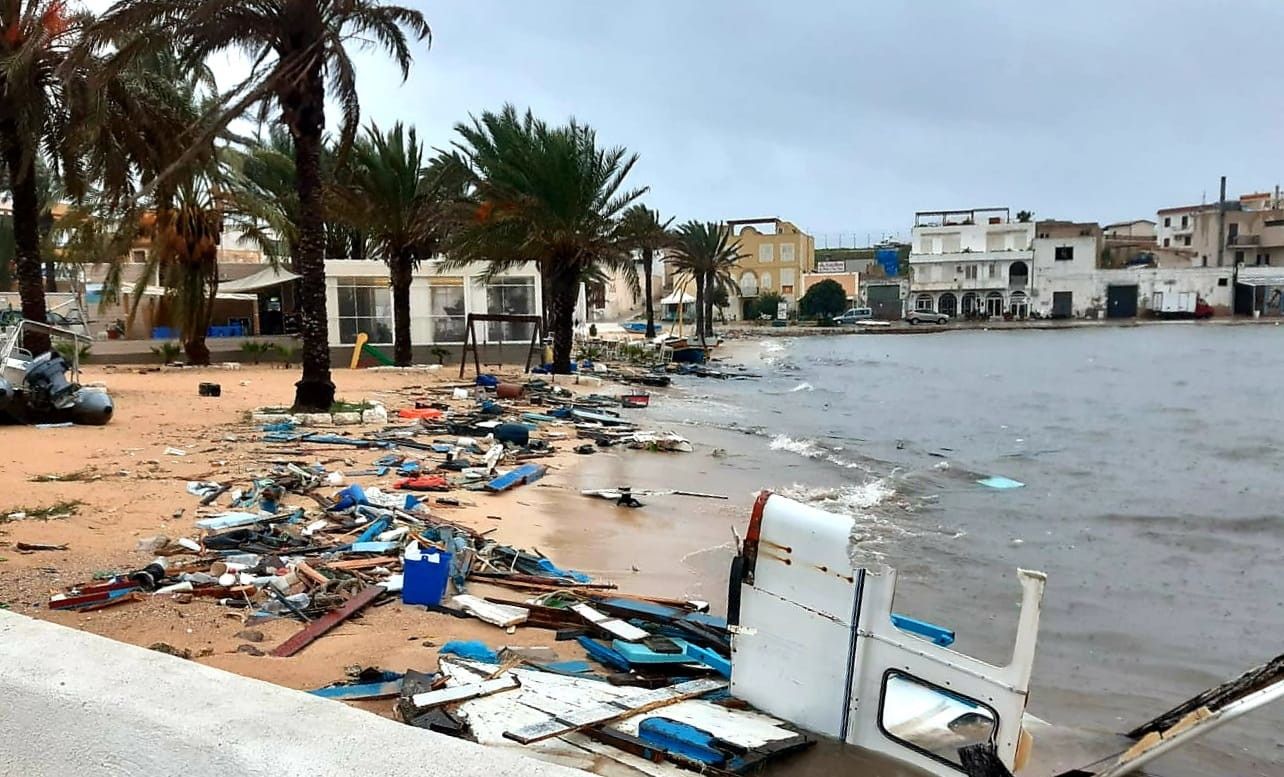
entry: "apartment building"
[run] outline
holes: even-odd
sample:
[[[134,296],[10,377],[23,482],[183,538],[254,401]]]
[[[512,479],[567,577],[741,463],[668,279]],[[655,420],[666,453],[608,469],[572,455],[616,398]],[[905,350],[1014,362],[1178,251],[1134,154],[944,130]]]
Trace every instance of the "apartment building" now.
[[[774,218],[728,220],[727,226],[735,240],[739,241],[741,257],[733,274],[738,284],[740,302],[731,304],[732,318],[745,316],[747,305],[763,291],[773,291],[780,294],[792,311],[803,294],[802,274],[816,271],[814,238],[790,222]]]
[[[910,255],[910,302],[914,309],[939,311],[948,315],[967,318],[1001,316],[1025,317],[1030,310],[1032,246],[1036,224],[1030,220],[1012,219],[1009,208],[977,208],[964,210],[922,211],[915,214]]]

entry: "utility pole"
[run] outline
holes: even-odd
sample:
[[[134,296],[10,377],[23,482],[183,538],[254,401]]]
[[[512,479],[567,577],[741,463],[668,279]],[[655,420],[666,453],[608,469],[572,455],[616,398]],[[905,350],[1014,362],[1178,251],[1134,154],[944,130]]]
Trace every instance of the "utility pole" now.
[[[1226,176],[1222,175],[1220,179],[1220,190],[1218,206],[1218,234],[1217,257],[1217,266],[1220,267],[1224,266],[1224,260],[1226,237],[1225,223],[1226,203]]]

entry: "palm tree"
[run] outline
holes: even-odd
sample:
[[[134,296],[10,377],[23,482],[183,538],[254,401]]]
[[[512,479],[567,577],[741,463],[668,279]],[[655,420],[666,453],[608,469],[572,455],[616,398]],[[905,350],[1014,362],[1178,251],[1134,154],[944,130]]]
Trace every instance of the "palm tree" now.
[[[713,292],[720,288],[730,288],[733,283],[731,270],[742,257],[740,241],[733,238],[729,229],[724,224],[691,220],[676,228],[675,240],[669,260],[678,271],[692,278],[696,285],[696,331],[703,346],[707,335],[712,334],[712,306]]]
[[[77,43],[88,17],[83,14],[68,14],[62,0],[0,0],[0,115],[0,149],[10,185],[15,253],[14,261],[23,318],[44,322],[46,318],[40,237],[41,209],[36,161],[43,151],[53,169],[63,168],[68,187],[75,193],[80,184],[73,152],[66,141],[71,127],[69,100],[72,85],[85,71],[65,67],[72,47]],[[29,329],[24,345],[35,354],[49,350],[49,338],[45,333]]]
[[[410,288],[414,270],[437,249],[425,232],[424,198],[421,184],[424,174],[424,149],[414,128],[407,129],[398,121],[386,134],[373,123],[354,147],[344,185],[339,187],[340,214],[352,225],[366,232],[373,254],[388,263],[392,290],[394,327],[394,359],[397,366],[408,366],[413,362],[410,320]]]
[[[622,219],[624,231],[635,250],[641,252],[646,318],[647,322],[646,337],[652,340],[656,335],[654,316],[654,304],[652,286],[652,276],[655,251],[662,249],[671,244],[673,237],[669,230],[673,218],[661,222],[658,211],[650,209],[644,205],[639,204],[630,207],[624,213]]]
[[[328,410],[333,403],[335,387],[331,379],[325,280],[325,213],[322,157],[327,85],[342,112],[339,148],[346,151],[355,137],[360,120],[355,68],[346,46],[354,39],[390,52],[406,78],[413,60],[406,35],[424,41],[431,33],[420,11],[381,4],[375,0],[258,0],[250,3],[221,0],[122,0],[101,17],[96,27],[96,40],[108,40],[136,32],[141,42],[178,38],[186,62],[204,62],[211,55],[233,49],[243,52],[255,66],[245,90],[217,123],[225,124],[254,103],[280,108],[280,122],[289,129],[295,158],[295,184],[299,205],[297,256],[303,376],[296,384],[294,406],[299,409]]]
[[[599,148],[594,130],[572,119],[567,125],[553,127],[507,104],[499,113],[486,112],[468,124],[455,125],[461,139],[456,145],[471,191],[465,203],[466,212],[458,217],[447,247],[448,267],[484,261],[492,275],[528,262],[537,264],[544,283],[544,303],[553,338],[554,372],[569,373],[573,341],[573,314],[582,278],[595,267],[620,272],[636,287],[637,274],[625,235],[618,220],[622,212],[647,190],[624,190],[624,181],[638,159],[621,147]]]

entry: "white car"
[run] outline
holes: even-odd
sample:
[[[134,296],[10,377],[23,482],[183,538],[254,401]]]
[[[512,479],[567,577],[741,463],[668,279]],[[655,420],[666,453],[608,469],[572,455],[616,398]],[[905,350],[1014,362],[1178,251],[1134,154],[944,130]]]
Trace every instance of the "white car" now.
[[[872,309],[867,307],[857,307],[848,310],[842,314],[834,318],[835,323],[841,325],[850,325],[867,320],[872,319],[873,315]]]

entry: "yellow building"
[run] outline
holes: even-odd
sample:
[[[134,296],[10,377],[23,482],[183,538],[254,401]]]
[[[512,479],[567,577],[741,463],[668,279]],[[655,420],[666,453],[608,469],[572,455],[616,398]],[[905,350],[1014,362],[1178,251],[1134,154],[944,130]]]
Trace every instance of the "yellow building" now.
[[[731,220],[726,223],[740,244],[741,258],[733,275],[739,286],[740,303],[731,305],[732,317],[739,317],[744,314],[748,302],[764,291],[778,292],[789,305],[791,312],[803,292],[803,273],[815,272],[815,252],[814,239],[791,223],[777,218]]]

